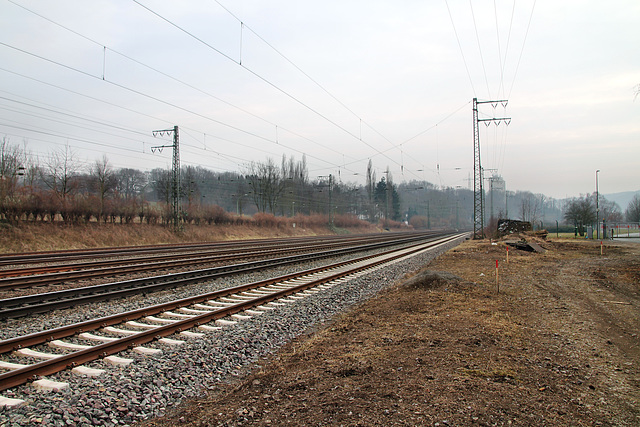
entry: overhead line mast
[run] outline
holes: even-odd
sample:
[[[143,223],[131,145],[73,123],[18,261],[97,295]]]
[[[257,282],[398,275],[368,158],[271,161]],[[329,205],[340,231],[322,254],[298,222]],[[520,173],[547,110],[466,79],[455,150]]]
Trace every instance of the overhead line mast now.
[[[495,109],[500,103],[505,109],[509,100],[482,101],[478,101],[477,98],[473,98],[473,123],[474,145],[474,216],[473,220],[474,224],[474,239],[482,239],[485,237],[484,232],[484,202],[483,179],[483,170],[481,162],[479,134],[479,122],[484,122],[488,126],[492,121],[497,127],[503,120],[507,126],[510,124],[511,118],[504,117],[500,118],[478,119],[478,104],[491,104]]]
[[[173,223],[175,231],[180,231],[181,229],[180,215],[181,211],[180,202],[180,167],[179,144],[179,130],[177,124],[173,129],[157,130],[153,131],[152,133],[154,137],[159,135],[162,136],[166,133],[168,135],[173,133],[173,145],[170,146],[166,145],[150,147],[153,153],[157,148],[160,152],[164,148],[173,148],[172,175],[172,209]]]

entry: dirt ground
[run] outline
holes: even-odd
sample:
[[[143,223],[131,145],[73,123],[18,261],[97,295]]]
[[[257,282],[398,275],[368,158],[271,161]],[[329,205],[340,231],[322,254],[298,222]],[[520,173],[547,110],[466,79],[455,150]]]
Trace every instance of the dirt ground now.
[[[466,425],[566,425],[639,426],[640,418],[640,243],[606,242],[601,257],[599,241],[538,241],[547,251],[541,254],[510,249],[507,265],[505,243],[468,241],[442,256],[419,273],[336,319],[326,328],[295,340],[245,377],[212,391],[208,396],[182,406],[166,418],[145,422],[145,426],[343,425],[348,426],[432,425],[441,426]],[[495,259],[499,260],[499,294],[496,284]]]

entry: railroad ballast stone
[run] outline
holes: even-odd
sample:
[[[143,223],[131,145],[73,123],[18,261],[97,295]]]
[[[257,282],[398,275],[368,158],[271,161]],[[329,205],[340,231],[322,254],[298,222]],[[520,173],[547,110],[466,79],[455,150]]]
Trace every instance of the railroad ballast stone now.
[[[191,339],[184,345],[177,347],[156,345],[164,350],[158,355],[144,356],[131,351],[119,353],[119,357],[134,359],[134,363],[126,366],[108,366],[99,360],[86,364],[92,368],[107,370],[99,377],[81,377],[68,370],[51,376],[51,380],[69,383],[69,387],[58,392],[40,392],[30,384],[1,393],[6,397],[25,400],[24,404],[18,407],[0,407],[0,425],[25,426],[36,424],[54,426],[109,426],[128,425],[148,418],[162,416],[185,399],[198,397],[216,384],[246,374],[262,358],[274,353],[287,342],[329,321],[332,317],[365,300],[404,277],[407,272],[419,270],[440,254],[457,245],[458,241],[447,244],[437,250],[426,252],[317,293],[291,303],[207,333],[204,339]],[[13,336],[43,329],[43,324],[48,328],[109,314],[116,310],[105,305],[112,304],[121,311],[173,299],[262,279],[292,272],[294,268],[288,267],[263,275],[255,274],[229,279],[217,284],[198,285],[189,290],[183,289],[162,292],[155,296],[137,297],[96,306],[90,305],[39,317],[39,326],[20,320],[11,326],[17,328],[23,323],[22,331],[11,331]]]

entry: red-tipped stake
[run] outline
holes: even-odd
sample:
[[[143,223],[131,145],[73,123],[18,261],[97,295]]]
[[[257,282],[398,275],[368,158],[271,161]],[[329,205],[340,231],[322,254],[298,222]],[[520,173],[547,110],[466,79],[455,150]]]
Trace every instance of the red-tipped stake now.
[[[499,275],[498,260],[496,260],[496,279],[497,293],[499,293]]]

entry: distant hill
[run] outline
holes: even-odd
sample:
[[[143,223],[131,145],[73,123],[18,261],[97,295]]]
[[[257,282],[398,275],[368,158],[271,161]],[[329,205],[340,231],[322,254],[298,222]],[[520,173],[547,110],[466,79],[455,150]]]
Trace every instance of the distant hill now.
[[[619,205],[623,213],[627,208],[629,203],[635,194],[640,194],[640,190],[636,191],[631,191],[623,192],[608,194],[602,194],[607,200],[615,202]]]

